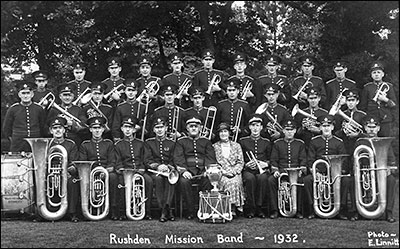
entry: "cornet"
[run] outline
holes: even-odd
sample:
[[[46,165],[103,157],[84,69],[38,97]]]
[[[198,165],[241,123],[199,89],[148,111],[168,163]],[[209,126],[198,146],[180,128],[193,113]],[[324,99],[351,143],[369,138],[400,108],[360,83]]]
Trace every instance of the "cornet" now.
[[[201,137],[204,137],[208,139],[209,140],[211,140],[212,136],[213,128],[214,126],[217,109],[215,106],[209,106],[207,112],[205,121],[201,133]]]
[[[185,80],[179,88],[176,96],[177,99],[181,99],[184,93],[187,93],[188,89],[190,88],[192,84],[190,79],[188,78],[185,79]]]
[[[176,184],[179,179],[179,172],[177,170],[173,169],[169,170],[171,171],[165,172],[157,171],[152,169],[148,169],[148,171],[153,173],[157,175],[161,175],[162,176],[167,177],[168,180],[171,185]],[[173,166],[169,166],[169,168],[171,167]]]
[[[266,172],[267,170],[263,168],[262,167],[261,163],[257,160],[253,152],[251,151],[246,151],[246,154],[250,160],[255,162],[260,174],[260,175]]]
[[[123,84],[119,84],[118,86],[114,87],[111,91],[104,95],[104,99],[105,99],[109,102],[111,102],[113,100],[112,95],[113,94],[117,92],[120,93],[120,91],[124,89],[125,87],[125,85]]]
[[[247,81],[244,87],[243,87],[241,99],[244,100],[246,100],[247,97],[246,96],[252,89],[252,83],[249,81]]]
[[[292,97],[298,101],[300,101],[300,94],[305,91],[305,90],[308,86],[311,87],[313,86],[313,83],[308,79],[299,89],[297,93],[293,96]]]
[[[72,103],[74,105],[84,104],[89,103],[87,102],[91,99],[92,95],[90,88],[86,88]]]
[[[348,88],[344,88],[339,94],[337,97],[336,101],[334,103],[331,108],[331,110],[337,110],[341,108],[342,104],[343,93],[347,90],[348,90]]]
[[[219,84],[221,81],[221,76],[218,74],[214,74],[212,78],[210,83],[206,92],[209,95],[213,94],[212,93],[212,88],[215,87],[220,88]]]
[[[390,87],[388,83],[384,82],[382,82],[379,86],[377,90],[376,91],[374,98],[373,96],[373,101],[379,104],[380,104],[380,101],[378,99],[379,95],[386,95],[387,93],[390,89]]]

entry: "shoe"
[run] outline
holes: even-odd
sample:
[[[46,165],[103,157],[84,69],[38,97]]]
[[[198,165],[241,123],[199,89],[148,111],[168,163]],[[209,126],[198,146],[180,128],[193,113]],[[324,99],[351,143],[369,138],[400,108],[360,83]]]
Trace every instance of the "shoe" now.
[[[75,223],[79,222],[79,218],[75,215],[72,215],[71,220],[71,221]]]
[[[161,216],[159,220],[161,222],[166,222],[168,219],[166,214],[164,210],[163,209]]]
[[[310,219],[314,219],[315,218],[315,214],[313,213],[311,214],[306,218]]]
[[[190,213],[187,217],[188,220],[190,220],[194,219],[194,216],[191,214]]]
[[[304,218],[302,214],[301,213],[297,213],[296,216],[296,218],[301,219],[303,219]]]
[[[254,218],[254,213],[249,213],[245,216],[250,219]]]
[[[271,219],[276,219],[278,216],[278,212],[276,211],[274,211],[270,216]]]
[[[36,217],[34,217],[32,221],[35,222],[43,222],[44,220],[42,217],[38,216]]]
[[[170,210],[169,211],[168,219],[171,221],[175,221],[175,217],[173,212],[174,211]]]
[[[232,210],[231,213],[233,218],[235,218],[237,215],[235,210]]]
[[[348,220],[348,217],[347,216],[343,214],[339,214],[339,219],[344,220]]]
[[[350,219],[351,221],[355,221],[359,219],[358,214],[353,215]]]
[[[120,221],[125,220],[128,218],[124,215],[121,215],[119,218]]]
[[[152,220],[153,219],[151,215],[150,214],[146,214],[148,215],[145,215],[144,219],[148,220]]]
[[[394,223],[395,221],[395,220],[392,213],[391,212],[387,212],[387,221],[391,223]]]
[[[266,218],[266,215],[261,211],[256,215],[260,218]]]

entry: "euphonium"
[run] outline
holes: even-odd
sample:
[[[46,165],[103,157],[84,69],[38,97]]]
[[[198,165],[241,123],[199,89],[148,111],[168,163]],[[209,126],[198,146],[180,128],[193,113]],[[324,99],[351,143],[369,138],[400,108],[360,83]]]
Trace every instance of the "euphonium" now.
[[[370,219],[378,218],[384,214],[386,208],[387,180],[388,171],[387,162],[387,154],[393,137],[376,137],[372,138],[360,138],[368,141],[371,145],[371,147],[364,145],[359,145],[354,151],[353,158],[354,156],[354,170],[355,184],[356,204],[358,212],[364,217]],[[360,159],[367,158],[369,159],[369,165],[363,168],[360,164]],[[368,198],[372,199],[368,202],[367,202]],[[373,211],[372,208],[376,208]]]
[[[386,95],[387,93],[390,89],[390,87],[388,83],[384,82],[382,82],[379,86],[379,87],[376,92],[374,98],[373,96],[373,101],[379,103],[381,103],[378,100],[379,95],[384,94],[382,95]]]
[[[209,106],[207,112],[205,121],[201,132],[201,136],[211,140],[212,136],[213,129],[216,115],[217,109],[215,106]]]
[[[281,173],[278,179],[278,204],[279,210],[282,216],[287,217],[294,217],[297,212],[297,186],[304,186],[304,184],[298,184],[298,178],[299,172],[302,168],[286,168],[287,173]]]
[[[121,169],[123,174],[125,186],[119,185],[118,184],[118,188],[125,188],[125,209],[127,218],[131,220],[140,220],[144,218],[145,214],[145,203],[147,199],[145,197],[145,181],[143,176],[137,173],[136,174],[134,169]]]
[[[319,159],[314,162],[312,166],[313,181],[314,201],[314,210],[317,215],[322,218],[331,218],[335,216],[339,213],[340,207],[340,189],[341,177],[348,176],[351,175],[341,175],[343,159],[349,155],[322,155],[327,160]],[[317,172],[317,166],[320,164],[324,164],[325,170],[319,170],[322,172]]]
[[[85,218],[92,220],[100,220],[104,218],[108,215],[109,209],[109,176],[108,172],[104,167],[98,166],[91,170],[91,168],[95,161],[74,161],[75,165],[78,170],[78,172],[80,179],[74,181],[72,182],[80,181],[81,195],[81,202],[82,212]]]
[[[179,172],[177,170],[173,169],[167,172],[163,172],[154,170],[152,169],[148,169],[148,171],[153,173],[157,175],[161,175],[162,176],[167,177],[168,180],[170,184],[176,184],[179,179]]]
[[[66,214],[68,206],[67,197],[67,173],[68,155],[66,149],[60,145],[52,146],[49,150],[48,148],[52,140],[51,138],[24,138],[31,145],[33,157],[36,172],[35,172],[36,198],[37,209],[40,216],[47,220],[57,220],[62,218]],[[57,211],[48,210],[48,205],[52,209],[57,209]],[[46,159],[48,160],[46,164]]]

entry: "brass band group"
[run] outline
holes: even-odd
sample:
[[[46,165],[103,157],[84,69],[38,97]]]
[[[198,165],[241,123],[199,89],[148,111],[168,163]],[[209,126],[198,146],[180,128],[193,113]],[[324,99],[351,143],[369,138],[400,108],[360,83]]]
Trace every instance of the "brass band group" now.
[[[349,220],[382,218],[394,223],[393,213],[397,166],[391,144],[398,124],[397,100],[392,83],[384,81],[384,66],[382,62],[374,62],[370,68],[371,81],[358,88],[356,82],[346,77],[347,67],[344,61],[333,61],[332,69],[336,77],[325,82],[320,77],[313,75],[314,59],[308,55],[300,59],[301,75],[292,78],[277,73],[282,59],[275,55],[268,56],[265,63],[266,74],[253,78],[246,74],[247,61],[245,54],[237,53],[233,59],[234,76],[227,76],[225,72],[212,68],[215,61],[213,50],[205,50],[202,55],[203,68],[192,75],[183,72],[184,61],[180,53],[170,55],[171,72],[161,78],[151,75],[153,62],[146,56],[140,59],[139,68],[140,77],[136,79],[124,79],[119,75],[122,69],[120,59],[114,57],[107,60],[110,77],[101,82],[90,82],[85,79],[86,67],[82,61],[73,65],[74,80],[58,84],[54,91],[47,89],[48,73],[42,69],[32,74],[35,83],[20,80],[16,85],[20,101],[8,108],[3,125],[3,135],[10,139],[10,153],[29,152],[25,155],[33,157],[34,184],[36,188],[35,204],[38,217],[48,220],[57,220],[68,216],[72,221],[109,219],[116,220],[131,220],[152,219],[156,207],[159,211],[159,222],[175,221],[178,199],[183,199],[185,217],[190,220],[195,217],[228,220],[239,216],[275,219],[279,217],[334,218]],[[157,199],[157,207],[151,202]]]

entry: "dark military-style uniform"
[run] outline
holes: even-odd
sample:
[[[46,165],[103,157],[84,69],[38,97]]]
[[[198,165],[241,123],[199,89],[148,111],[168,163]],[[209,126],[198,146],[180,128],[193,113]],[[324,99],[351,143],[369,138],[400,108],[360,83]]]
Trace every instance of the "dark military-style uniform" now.
[[[159,85],[160,89],[161,87],[161,78],[154,76],[144,77],[142,76],[138,78],[137,77],[136,81],[140,86],[138,92],[138,96],[143,92],[146,87],[147,89],[148,84],[151,82],[156,81]],[[164,101],[160,96],[160,91],[158,91],[158,93],[153,100],[152,98],[149,104],[149,113],[152,113],[158,107],[162,106],[164,102]]]
[[[209,70],[203,69],[200,70],[194,73],[192,83],[193,81],[193,86],[201,86],[206,92],[209,88],[211,81],[214,76],[215,75],[219,75],[221,78],[219,85],[222,89],[222,87],[224,81],[224,75],[222,71],[214,69]],[[223,90],[217,92],[213,92],[211,96],[207,94],[206,94],[206,98],[204,102],[204,105],[208,107],[209,106],[216,106],[217,102],[225,98],[223,91]]]
[[[120,103],[115,110],[114,114],[114,118],[112,124],[112,134],[113,138],[121,138],[124,136],[123,135],[120,128],[121,128],[121,124],[124,117],[131,116],[137,117],[141,124],[143,124],[143,120],[145,115],[145,108],[146,108],[144,104],[140,103],[136,100],[132,101],[127,100],[127,101]],[[139,115],[138,113],[139,110]]]
[[[227,82],[232,81],[232,80],[238,82],[239,92],[238,99],[242,99],[242,96],[244,88],[247,82],[251,82],[250,83],[252,86],[251,92],[254,94],[254,97],[249,97],[244,100],[247,101],[249,103],[250,109],[253,112],[256,108],[258,103],[256,97],[257,94],[256,89],[259,89],[254,85],[258,83],[251,77],[247,75],[242,76],[234,75],[227,79]]]
[[[178,74],[174,73],[170,73],[166,75],[165,75],[162,80],[161,82],[161,86],[166,85],[176,85],[178,89],[181,87],[184,82],[189,80],[191,82],[192,77],[189,75],[185,73]],[[190,107],[191,103],[189,96],[182,96],[182,98],[180,99],[176,99],[176,103],[175,104],[185,109],[189,107]]]
[[[257,106],[267,101],[264,95],[262,95],[264,87],[268,84],[275,84],[279,86],[280,88],[280,94],[277,101],[280,105],[281,104],[286,107],[290,107],[288,105],[292,100],[290,85],[286,76],[277,74],[278,75],[263,75],[259,77],[258,77],[257,81],[260,82],[258,84],[260,88],[256,92],[257,95],[258,93],[257,100]]]
[[[316,133],[314,133],[309,130],[304,128],[305,127],[300,126],[297,131],[296,136],[298,138],[304,141],[306,145],[306,149],[308,150],[308,145],[309,145],[312,138],[313,137],[319,134],[320,134],[320,132]],[[317,118],[321,116],[323,116],[328,115],[328,111],[322,108],[318,107],[314,109],[307,107],[307,108],[303,110],[303,111],[316,117]],[[297,124],[302,124],[303,120],[307,119],[311,122],[315,122],[315,125],[318,126],[317,122],[316,124],[316,119],[308,118],[299,113],[297,114],[296,114],[294,118]]]
[[[306,78],[303,76],[298,76],[293,80],[292,87],[292,95],[296,95],[301,87],[308,81],[312,83],[307,86],[307,87],[303,89],[303,92],[306,92],[308,88],[313,87],[317,87],[320,89],[321,93],[321,97],[320,106],[325,106],[326,98],[327,98],[326,93],[325,85],[321,77],[315,76],[311,76],[310,78]],[[298,103],[300,108],[303,109],[307,107],[308,103],[305,99],[305,101],[301,101],[296,102]]]
[[[248,215],[254,216],[255,212],[257,212],[256,215],[260,215],[262,213],[261,208],[267,198],[268,190],[268,178],[270,175],[269,169],[264,173],[260,175],[259,169],[253,170],[245,166],[242,172],[243,182],[246,193],[246,204],[248,211],[247,210]],[[271,143],[269,139],[261,137],[255,138],[251,136],[241,137],[239,142],[242,148],[244,154],[244,158],[245,164],[251,160],[246,156],[246,152],[253,152],[256,159],[265,162],[269,161],[271,149]]]
[[[156,108],[151,119],[153,121],[149,123],[153,123],[156,118],[161,117],[166,117],[167,119],[168,127],[167,131],[167,135],[169,138],[168,134],[172,133],[175,129],[179,132],[182,132],[182,123],[184,111],[181,107],[175,105],[170,107],[164,106],[163,106]],[[172,126],[175,122],[176,126],[172,128]],[[178,116],[178,118],[175,117],[176,113]]]
[[[284,119],[285,120],[292,118],[290,113],[289,112],[286,107],[280,104],[276,104],[275,106],[269,105],[267,109],[268,112],[274,117],[277,122],[277,123],[281,123]],[[265,120],[264,126],[265,128],[269,122],[273,123],[272,122],[268,117],[266,114],[266,112],[262,112],[264,113],[261,113],[263,117],[263,120]],[[270,134],[268,133],[266,128],[263,129],[262,136],[263,136],[267,138],[271,138]]]
[[[330,109],[337,99],[340,93],[344,93],[343,92],[346,88],[349,90],[356,88],[356,82],[352,80],[347,78],[341,79],[336,78],[330,80],[326,82],[326,97],[325,106],[324,104],[325,109]]]
[[[285,168],[292,168],[307,167],[307,156],[304,142],[299,139],[294,139],[290,141],[284,138],[280,138],[273,143],[271,154],[271,159],[270,159],[272,170],[271,175],[268,179],[269,187],[270,190],[271,212],[278,212],[278,179],[273,176],[274,172],[277,171],[280,173],[285,173]],[[303,188],[297,186],[297,213],[302,213],[302,192]],[[297,183],[303,183],[303,177],[299,177]],[[276,168],[277,170],[273,169]]]
[[[87,80],[78,81],[74,79],[66,83],[72,85],[76,86],[75,87],[75,91],[74,92],[75,98],[77,98],[87,89],[91,87],[91,82]]]

